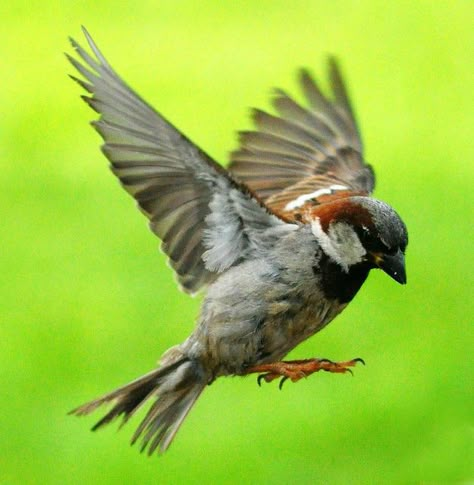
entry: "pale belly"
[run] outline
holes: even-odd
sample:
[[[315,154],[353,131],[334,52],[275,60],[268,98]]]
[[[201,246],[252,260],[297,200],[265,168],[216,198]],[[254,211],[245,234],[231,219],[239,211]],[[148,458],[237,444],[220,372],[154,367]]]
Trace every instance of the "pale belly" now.
[[[257,363],[266,363],[278,361],[282,359],[299,344],[319,331],[323,328],[330,322],[343,310],[346,305],[342,305],[335,301],[331,302],[327,302],[323,305],[319,302],[308,301],[305,305],[300,308],[296,313],[289,311],[275,316],[268,321],[262,335],[263,351]]]
[[[342,305],[335,301],[321,304],[321,299],[315,300],[311,299],[297,303],[293,301],[284,301],[272,302],[265,317],[252,328],[244,331],[227,334],[219,332],[219,338],[215,340],[206,335],[206,358],[214,371],[214,376],[225,375],[245,375],[249,366],[280,361],[297,345],[319,331],[333,319],[347,305]]]
[[[280,360],[297,345],[319,331],[347,306],[336,299],[329,299],[323,295],[315,275],[310,265],[306,265],[294,272],[274,268],[264,262],[255,262],[253,266],[241,271],[230,271],[222,276],[210,289],[203,305],[200,319],[194,332],[181,348],[185,354],[202,362],[214,377],[222,375],[243,375],[249,367],[264,363],[276,362]]]

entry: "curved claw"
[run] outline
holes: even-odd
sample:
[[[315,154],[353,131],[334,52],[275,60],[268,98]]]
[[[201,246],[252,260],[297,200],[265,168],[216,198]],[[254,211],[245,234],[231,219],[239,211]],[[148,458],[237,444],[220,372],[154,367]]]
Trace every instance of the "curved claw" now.
[[[288,376],[284,376],[284,378],[283,376],[279,383],[279,390],[283,390],[282,389],[284,383],[288,378]]]
[[[333,364],[334,362],[326,358],[322,358],[324,359],[317,359],[319,363],[324,363]]]
[[[257,383],[260,388],[262,380],[268,383],[281,377],[279,384],[280,391],[285,383],[289,378],[293,383],[316,372],[323,371],[333,373],[349,373],[353,376],[354,374],[350,367],[354,367],[358,362],[365,366],[365,361],[359,357],[348,361],[340,362],[334,362],[326,358],[320,359],[315,358],[311,359],[278,362],[253,366],[248,369],[248,373],[258,373]]]

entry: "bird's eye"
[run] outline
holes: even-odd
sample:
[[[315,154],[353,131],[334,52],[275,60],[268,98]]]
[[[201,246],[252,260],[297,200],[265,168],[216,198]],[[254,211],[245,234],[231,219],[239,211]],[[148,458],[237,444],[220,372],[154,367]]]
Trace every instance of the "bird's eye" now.
[[[364,226],[363,226],[357,231],[360,240],[363,245],[366,246],[366,244],[370,242],[371,237],[370,232],[368,228]]]
[[[379,237],[375,237],[369,230],[367,227],[363,226],[358,230],[358,235],[361,243],[367,251],[378,253],[393,254],[397,253],[395,248],[393,251],[384,244]]]

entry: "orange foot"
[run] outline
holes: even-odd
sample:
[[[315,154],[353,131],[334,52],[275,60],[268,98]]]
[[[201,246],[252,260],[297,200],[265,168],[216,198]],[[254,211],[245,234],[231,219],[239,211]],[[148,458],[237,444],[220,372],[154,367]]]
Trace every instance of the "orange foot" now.
[[[267,383],[281,377],[279,385],[280,390],[285,382],[289,378],[293,383],[297,381],[321,370],[334,373],[349,373],[353,374],[350,368],[355,366],[359,362],[365,365],[364,359],[356,358],[349,361],[341,362],[333,362],[327,359],[315,359],[310,359],[290,361],[284,361],[267,364],[256,365],[248,368],[246,373],[259,373],[257,380],[259,387],[263,378]]]

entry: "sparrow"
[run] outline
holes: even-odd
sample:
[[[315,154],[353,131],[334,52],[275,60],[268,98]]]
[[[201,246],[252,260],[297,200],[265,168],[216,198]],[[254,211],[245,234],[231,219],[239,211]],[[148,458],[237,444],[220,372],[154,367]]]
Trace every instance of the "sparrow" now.
[[[152,232],[157,235],[183,290],[191,294],[207,289],[196,325],[188,339],[163,353],[158,368],[127,384],[71,411],[73,415],[87,415],[108,402],[113,406],[93,428],[97,430],[120,416],[125,424],[147,400],[151,405],[132,437],[132,444],[140,439],[142,451],[162,453],[169,447],[181,424],[204,389],[219,377],[258,374],[258,381],[289,380],[295,382],[320,370],[345,374],[362,358],[339,362],[319,358],[291,361],[282,360],[288,352],[331,322],[355,296],[371,270],[378,267],[400,284],[406,284],[404,255],[408,240],[406,225],[390,205],[371,197],[375,182],[373,170],[363,159],[361,138],[337,60],[328,59],[330,94],[326,96],[306,69],[298,73],[306,105],[301,105],[282,90],[276,90],[272,101],[276,114],[253,110],[255,130],[240,132],[240,148],[232,153],[229,168],[223,168],[131,89],[112,68],[87,31],[82,29],[93,56],[70,38],[77,57],[66,56],[82,78],[71,76],[88,94],[82,97],[100,117],[91,123],[105,141],[101,147],[116,177],[146,215]]]

